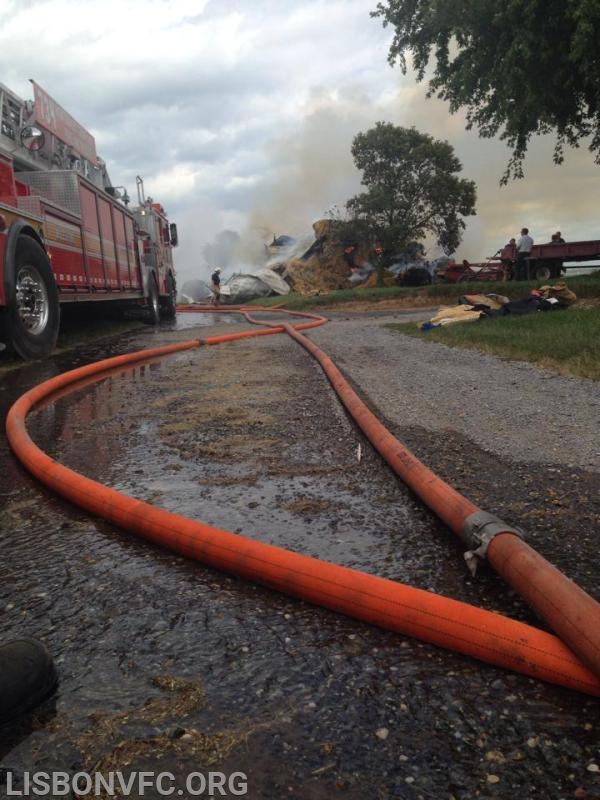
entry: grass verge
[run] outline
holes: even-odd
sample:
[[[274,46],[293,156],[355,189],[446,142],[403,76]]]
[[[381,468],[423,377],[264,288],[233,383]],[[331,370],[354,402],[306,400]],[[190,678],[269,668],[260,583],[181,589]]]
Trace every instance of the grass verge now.
[[[571,309],[563,311],[540,312],[520,317],[509,316],[483,319],[475,322],[458,323],[424,332],[413,324],[388,324],[388,328],[423,339],[443,343],[449,346],[473,349],[511,359],[528,361],[562,374],[600,380],[600,311],[596,309],[586,310]]]

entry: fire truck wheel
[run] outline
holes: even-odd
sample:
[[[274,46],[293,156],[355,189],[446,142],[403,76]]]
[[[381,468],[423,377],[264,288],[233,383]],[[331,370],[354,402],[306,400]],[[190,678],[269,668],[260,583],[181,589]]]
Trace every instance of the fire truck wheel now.
[[[58,335],[60,319],[60,310],[58,292],[50,264],[46,254],[38,242],[28,236],[20,236],[17,241],[16,254],[12,273],[8,277],[9,289],[7,309],[4,314],[3,324],[6,342],[9,349],[25,359],[35,359],[44,357],[50,354],[55,346]]]
[[[176,315],[176,286],[175,281],[171,275],[168,275],[166,282],[168,295],[163,300],[161,309],[163,317],[167,319],[174,319]]]
[[[160,306],[158,289],[154,275],[151,275],[149,282],[149,295],[147,299],[146,318],[146,322],[151,325],[157,325],[160,320]]]

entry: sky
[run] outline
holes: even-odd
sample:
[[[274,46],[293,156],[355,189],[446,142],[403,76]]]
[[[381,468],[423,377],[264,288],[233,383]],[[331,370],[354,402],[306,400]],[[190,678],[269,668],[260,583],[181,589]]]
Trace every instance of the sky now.
[[[78,0],[0,0],[0,81],[26,101],[33,98],[31,77],[95,137],[97,151],[106,163],[113,184],[125,186],[136,197],[136,175],[143,176],[145,192],[161,203],[180,230],[176,262],[179,279],[206,278],[214,265],[204,263],[203,246],[224,230],[236,230],[251,252],[279,234],[308,235],[314,222],[361,190],[360,177],[349,152],[353,137],[381,120],[415,128],[452,144],[463,166],[462,176],[474,180],[478,188],[477,215],[467,219],[467,230],[456,257],[481,262],[527,225],[536,242],[546,242],[557,229],[569,240],[600,238],[597,210],[600,198],[600,169],[585,148],[569,151],[562,167],[552,164],[553,137],[534,139],[525,164],[525,178],[501,188],[499,182],[510,153],[498,140],[483,140],[466,128],[463,114],[450,115],[446,103],[425,97],[427,88],[386,61],[392,32],[370,16],[377,0]],[[436,257],[441,252],[431,244],[427,256]]]

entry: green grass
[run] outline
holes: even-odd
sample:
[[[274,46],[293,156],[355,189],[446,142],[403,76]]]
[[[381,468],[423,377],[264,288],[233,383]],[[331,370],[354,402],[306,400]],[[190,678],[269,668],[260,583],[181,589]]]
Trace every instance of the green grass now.
[[[568,277],[544,281],[472,282],[463,282],[456,284],[436,284],[428,288],[428,295],[439,300],[456,299],[465,294],[471,294],[475,293],[482,294],[493,292],[506,296],[512,300],[527,296],[532,289],[548,284],[552,285],[564,281],[568,286],[580,299],[595,298],[600,296],[600,271],[590,275]]]
[[[560,311],[538,312],[524,316],[488,318],[473,322],[457,323],[423,332],[415,324],[393,324],[385,326],[403,333],[452,346],[478,350],[511,359],[528,361],[564,374],[600,380],[600,310],[567,309]]]
[[[387,287],[383,288],[356,289],[352,288],[336,290],[328,293],[312,296],[305,296],[293,293],[283,296],[260,298],[252,301],[247,305],[253,305],[269,307],[279,305],[291,310],[307,310],[331,306],[337,304],[358,301],[377,301],[397,297],[403,297],[416,296],[419,292],[414,288],[410,289],[399,287]]]

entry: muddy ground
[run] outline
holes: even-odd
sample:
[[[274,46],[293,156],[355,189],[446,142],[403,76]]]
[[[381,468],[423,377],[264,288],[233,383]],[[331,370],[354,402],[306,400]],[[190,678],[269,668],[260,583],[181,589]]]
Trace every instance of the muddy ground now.
[[[57,658],[61,681],[58,696],[20,724],[0,727],[0,779],[12,770],[16,787],[24,770],[106,771],[172,771],[181,787],[191,771],[245,772],[249,798],[445,799],[598,797],[598,701],[353,621],[186,561],[88,516],[37,486],[1,444],[5,470],[0,517],[0,638],[39,635]],[[60,461],[115,488],[179,513],[252,537],[431,590],[539,625],[533,613],[488,569],[471,578],[454,537],[396,479],[346,417],[315,361],[285,336],[272,336],[190,351],[109,378],[32,415],[29,428],[37,443]],[[597,597],[598,474],[575,468],[531,465],[493,456],[463,435],[389,423],[396,434],[427,464],[477,503],[507,519],[523,518],[532,544]],[[160,331],[135,333],[11,372],[2,382],[2,412],[21,392],[56,372],[109,354],[236,328],[224,317],[215,321],[192,316]]]

